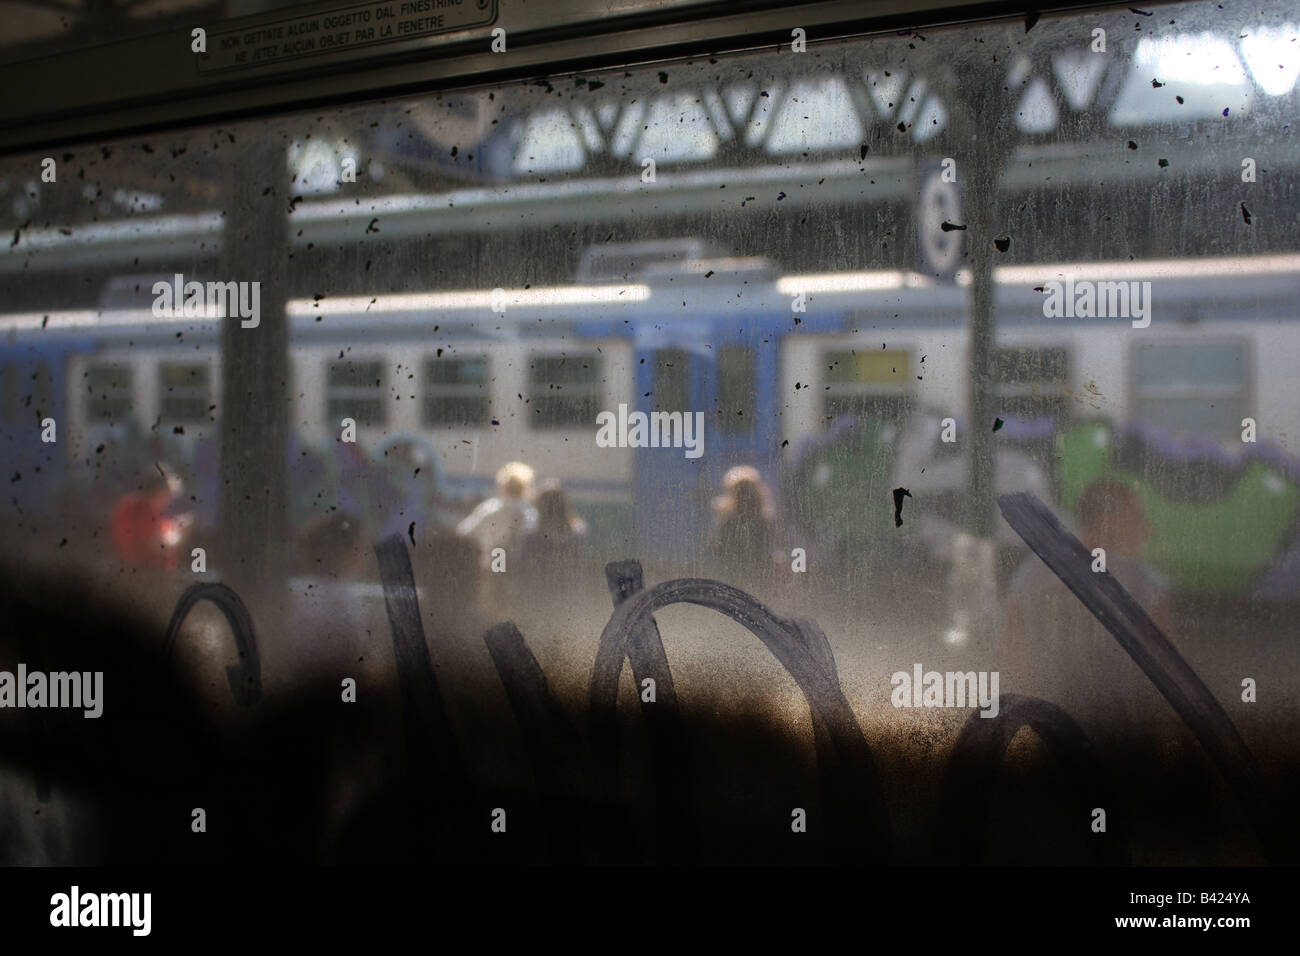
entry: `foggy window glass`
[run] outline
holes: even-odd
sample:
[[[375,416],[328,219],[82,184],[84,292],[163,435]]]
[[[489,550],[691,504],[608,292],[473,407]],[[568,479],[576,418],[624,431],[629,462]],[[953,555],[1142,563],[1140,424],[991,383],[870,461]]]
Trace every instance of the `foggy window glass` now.
[[[489,402],[485,391],[489,388],[488,371],[488,360],[484,358],[467,359],[436,358],[426,360],[424,368],[425,381],[424,424],[432,426],[444,425],[479,426],[487,424],[489,413]]]
[[[840,806],[886,808],[893,860],[1193,865],[1268,861],[1199,735],[1079,595],[1114,579],[1199,675],[1273,784],[1300,778],[1300,26],[1292,2],[1123,6],[864,33],[863,21],[807,33],[807,49],[736,35],[718,48],[661,46],[637,62],[544,58],[549,32],[492,54],[485,31],[472,72],[387,93],[0,156],[0,584],[9,607],[39,575],[63,609],[104,599],[136,609],[152,667],[167,646],[163,624],[193,585],[223,584],[257,624],[260,705],[219,608],[197,607],[169,651],[202,700],[248,717],[253,742],[299,695],[346,715],[341,680],[390,724],[358,737],[378,792],[415,752],[457,753],[483,807],[510,804],[503,860],[550,859],[547,772],[591,809],[635,809],[628,857],[651,857],[680,829],[662,814],[647,707],[681,715],[690,849],[701,861],[879,858],[848,832]],[[285,827],[285,855],[353,862],[372,851],[422,863],[398,804],[334,770],[334,753],[302,772],[311,820],[344,820],[326,839],[295,829],[286,759],[249,760],[272,776],[261,817]],[[648,611],[623,648],[599,642],[634,592],[685,579],[722,582],[784,620],[816,623],[771,654],[742,620],[697,603],[654,609],[672,681],[640,697],[645,659],[615,674],[616,734],[594,730],[593,673],[651,648]],[[1043,768],[1075,765],[1041,720],[993,758],[978,749],[1039,700],[1132,802],[1104,845],[1075,813],[1097,805]],[[883,771],[881,799],[821,792],[822,730],[862,735]],[[963,739],[995,779],[980,818],[947,820],[949,763]],[[404,734],[438,722],[404,709],[422,645],[447,712],[446,739],[407,751]],[[999,675],[1000,717],[924,694],[925,673]],[[618,740],[613,766],[536,755],[537,742]],[[546,699],[573,725],[521,734],[514,710]],[[66,31],[55,22],[3,49],[33,55]],[[330,717],[287,739],[338,744]],[[301,83],[332,81],[329,56],[303,63]],[[792,807],[803,807],[808,839],[786,840]],[[58,841],[30,840],[32,859],[50,858]]]
[[[537,429],[583,427],[593,424],[600,407],[599,385],[601,362],[598,353],[568,353],[564,354],[534,354],[529,365],[529,380],[532,414],[529,420],[532,427]]]

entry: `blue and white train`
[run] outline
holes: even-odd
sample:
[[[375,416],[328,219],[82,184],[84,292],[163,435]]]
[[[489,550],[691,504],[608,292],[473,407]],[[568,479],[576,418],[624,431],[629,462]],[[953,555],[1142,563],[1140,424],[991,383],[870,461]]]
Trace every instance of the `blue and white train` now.
[[[290,301],[292,387],[290,417],[296,448],[336,460],[343,418],[356,420],[357,452],[374,460],[399,441],[427,448],[429,478],[449,501],[468,501],[488,491],[496,468],[515,459],[564,482],[599,537],[615,551],[656,558],[688,555],[698,549],[722,475],[734,464],[751,464],[771,478],[845,414],[902,421],[911,409],[925,408],[968,426],[968,274],[945,285],[896,269],[784,276],[769,260],[711,257],[698,241],[593,248],[572,284],[519,289],[477,289]],[[1018,265],[996,268],[994,386],[1000,416],[1023,424],[1091,416],[1198,432],[1232,443],[1244,418],[1255,419],[1261,435],[1292,454],[1298,450],[1300,254],[1160,261]],[[147,302],[89,310],[0,315],[0,446],[14,476],[8,508],[31,516],[89,485],[103,450],[130,432],[152,437],[196,473],[211,469],[217,447],[222,373],[219,336],[221,316],[158,318]],[[705,412],[704,454],[690,458],[679,448],[598,448],[596,416],[622,406],[641,411]],[[1065,281],[1150,281],[1151,323],[1138,329],[1126,317],[1072,318],[1045,316],[1045,285]],[[57,421],[58,442],[42,443],[42,422]],[[906,477],[915,493],[926,485],[920,472]],[[216,486],[198,481],[212,509]]]

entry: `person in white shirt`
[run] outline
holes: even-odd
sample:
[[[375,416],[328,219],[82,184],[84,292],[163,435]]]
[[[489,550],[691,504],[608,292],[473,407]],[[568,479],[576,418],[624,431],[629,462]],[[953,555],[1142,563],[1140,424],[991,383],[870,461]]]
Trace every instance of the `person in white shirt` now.
[[[503,466],[496,474],[496,495],[485,500],[457,526],[457,534],[475,539],[480,547],[480,559],[484,568],[491,568],[494,548],[504,549],[508,560],[525,535],[537,527],[537,513],[530,501],[534,479],[533,469],[522,462],[510,462]]]

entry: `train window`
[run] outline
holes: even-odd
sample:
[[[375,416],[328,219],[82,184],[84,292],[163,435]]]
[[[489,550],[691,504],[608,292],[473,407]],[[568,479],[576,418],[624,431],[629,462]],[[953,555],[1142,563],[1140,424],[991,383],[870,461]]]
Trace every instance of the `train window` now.
[[[726,346],[718,349],[718,387],[717,410],[719,431],[726,435],[747,435],[753,432],[755,425],[755,359],[753,349],[747,346]]]
[[[465,359],[431,358],[426,360],[424,368],[425,385],[423,415],[424,424],[431,426],[483,426],[489,422],[488,375],[489,366],[487,357]]]
[[[822,353],[822,364],[825,371],[823,406],[824,424],[828,426],[843,416],[897,423],[904,414],[909,384],[910,352],[906,350],[862,350],[827,350]]]
[[[655,364],[652,388],[653,409],[668,412],[685,410],[692,407],[690,375],[690,355],[686,350],[677,348],[658,350],[655,354]]]
[[[166,363],[159,366],[159,411],[162,422],[180,424],[203,422],[209,415],[209,407],[212,403],[211,373],[208,364],[182,364]]]
[[[1139,421],[1179,436],[1210,435],[1222,439],[1239,434],[1248,403],[1247,363],[1244,343],[1217,343],[1213,344],[1164,344],[1138,346],[1134,366],[1135,413]]]
[[[21,371],[21,366],[14,364],[0,365],[0,420],[5,424],[15,424],[19,419],[19,405],[17,391],[17,378]]]
[[[131,418],[134,403],[132,394],[133,370],[130,366],[110,364],[88,366],[85,373],[86,395],[84,409],[86,419],[91,423],[122,423]]]
[[[351,418],[360,426],[378,426],[386,423],[385,380],[385,367],[383,362],[378,360],[360,361],[345,360],[330,362],[328,369],[328,394],[326,410],[327,421],[334,427],[345,418]]]
[[[36,418],[41,418],[54,411],[55,382],[51,366],[44,361],[36,363],[34,372],[30,373],[28,387],[25,391],[20,388],[19,397],[22,412],[31,414]]]
[[[1047,382],[1056,383],[1068,382],[1068,353],[1064,347],[1039,348],[1029,347],[998,348],[994,354],[995,376],[998,381],[1008,383]]]
[[[994,393],[998,401],[998,414],[1005,417],[1014,416],[1026,421],[1047,418],[1057,423],[1066,416],[1069,406],[1066,391],[1069,384],[1068,350],[1063,347],[1005,347],[994,350]]]
[[[534,428],[560,428],[593,426],[602,405],[600,386],[601,376],[601,360],[598,352],[561,354],[534,354],[530,363],[530,402],[533,412],[530,421]]]
[[[53,411],[54,384],[50,366],[44,362],[37,362],[34,367],[13,363],[0,367],[0,422],[7,424],[18,424],[30,421],[38,421]]]

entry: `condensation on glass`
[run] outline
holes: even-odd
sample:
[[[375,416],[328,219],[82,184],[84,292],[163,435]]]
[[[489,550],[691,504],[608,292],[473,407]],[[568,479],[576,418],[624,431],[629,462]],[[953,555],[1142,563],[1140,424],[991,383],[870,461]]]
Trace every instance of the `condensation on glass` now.
[[[1300,584],[1300,352],[1296,113],[1300,54],[1293,8],[1268,1],[1244,14],[1197,2],[1148,17],[1122,10],[893,35],[811,42],[803,55],[785,49],[568,75],[51,151],[58,182],[43,182],[41,152],[0,162],[0,209],[8,241],[0,252],[0,428],[7,481],[4,546],[10,560],[126,590],[164,617],[189,582],[240,577],[222,485],[232,474],[284,515],[253,609],[268,621],[263,663],[268,691],[343,661],[391,657],[374,543],[396,535],[411,552],[423,608],[468,647],[486,624],[516,621],[559,694],[581,694],[610,604],[603,568],[610,560],[639,559],[648,585],[677,576],[713,577],[742,587],[782,614],[814,618],[828,635],[848,698],[869,733],[907,752],[918,721],[949,741],[969,712],[895,706],[891,674],[923,670],[1001,671],[1001,689],[1054,699],[1095,735],[1163,727],[1168,709],[1111,639],[996,512],[996,495],[1029,491],[1049,507],[1167,631],[1253,740],[1280,741],[1295,729],[1238,703],[1243,678],[1271,678],[1270,694],[1296,702],[1293,613]],[[795,682],[733,623],[702,610],[672,608],[659,621],[688,707],[758,710],[794,736],[810,732]],[[254,350],[286,328],[288,380],[269,383],[221,356],[234,335]],[[224,285],[263,282],[257,327],[235,329]],[[258,423],[283,430],[284,482],[261,480],[266,446]],[[166,315],[157,290],[194,281],[203,294]],[[233,408],[248,429],[222,430]]]

